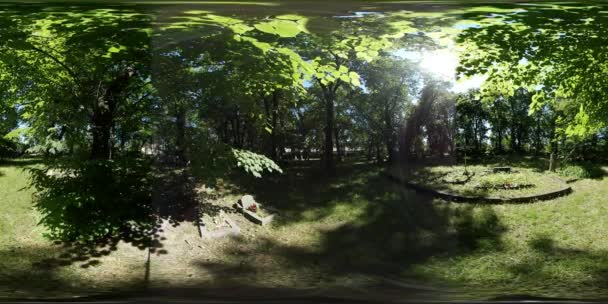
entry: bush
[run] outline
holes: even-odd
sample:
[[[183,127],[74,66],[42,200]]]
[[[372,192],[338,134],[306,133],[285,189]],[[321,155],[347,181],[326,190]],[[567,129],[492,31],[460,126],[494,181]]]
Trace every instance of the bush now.
[[[43,168],[36,168],[30,169],[32,181],[32,186],[35,190],[34,205],[42,214],[41,224],[47,227],[49,232],[45,235],[53,240],[88,242],[94,242],[102,239],[116,236],[121,233],[127,232],[132,235],[133,231],[126,230],[145,230],[153,225],[151,201],[151,177],[149,164],[141,160],[126,159],[118,161],[85,161],[81,162],[67,161],[52,162]]]
[[[14,142],[0,137],[0,158],[5,158],[14,157],[18,156],[18,145]]]
[[[598,165],[590,163],[583,163],[581,164],[566,164],[557,169],[557,173],[565,177],[570,178],[582,179],[585,178],[598,178],[604,176],[604,171]]]

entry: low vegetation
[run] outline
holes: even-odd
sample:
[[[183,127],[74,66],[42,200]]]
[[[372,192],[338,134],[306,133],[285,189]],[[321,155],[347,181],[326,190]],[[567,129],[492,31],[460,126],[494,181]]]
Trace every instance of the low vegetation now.
[[[135,5],[99,2],[73,5],[9,4],[0,6],[0,160],[0,293],[13,297],[83,294],[174,287],[277,287],[345,287],[367,291],[367,287],[413,281],[441,288],[502,294],[560,295],[574,288],[577,296],[593,294],[608,286],[605,199],[608,192],[603,164],[608,160],[608,90],[606,56],[608,49],[608,4],[599,2],[574,4],[522,4],[517,1],[484,5],[443,3],[438,5],[395,3],[342,2],[322,12],[287,1],[264,3],[248,2],[246,7],[226,4],[176,6],[166,10],[163,3]],[[511,205],[455,204],[409,190],[379,174],[397,168],[404,179],[431,188],[469,196],[518,197],[551,192],[570,184],[572,195],[534,204]],[[250,222],[232,206],[245,194],[253,195],[260,205],[244,213],[256,219],[273,211],[279,215],[270,225],[260,226]],[[230,226],[231,237],[218,230]]]
[[[460,166],[438,166],[404,169],[399,170],[404,173],[403,177],[410,182],[429,188],[465,196],[494,197],[502,197],[509,198],[543,194],[565,188],[565,183],[559,175],[548,172],[540,172],[536,169],[517,167],[510,167],[512,172],[493,172],[494,166],[486,165]]]
[[[540,295],[561,295],[573,290],[582,295],[595,296],[605,287],[605,266],[608,261],[607,245],[603,233],[603,214],[608,211],[601,200],[607,195],[608,179],[582,179],[573,183],[574,193],[569,196],[549,201],[520,205],[477,205],[448,203],[408,191],[380,176],[381,166],[346,164],[340,167],[342,174],[332,178],[324,177],[321,171],[310,166],[287,168],[284,174],[262,180],[238,175],[225,179],[212,191],[201,195],[209,199],[204,201],[230,213],[232,206],[241,196],[255,190],[255,200],[279,211],[280,217],[269,226],[261,227],[242,219],[238,222],[244,233],[240,239],[203,240],[198,237],[195,230],[177,230],[167,237],[178,239],[182,243],[171,243],[167,253],[153,256],[158,262],[150,265],[153,277],[148,284],[181,285],[186,274],[190,283],[215,286],[239,280],[256,286],[277,287],[317,287],[344,286],[386,279],[417,282],[454,291],[467,292],[477,297],[505,292],[532,293]],[[27,180],[26,161],[2,165],[3,201],[8,200],[11,204],[2,204],[2,253],[3,295],[46,293],[62,294],[86,291],[69,287],[86,281],[95,286],[87,292],[102,292],[118,288],[144,286],[146,258],[143,252],[120,243],[111,255],[98,257],[74,256],[75,261],[63,260],[68,266],[53,266],[67,250],[42,238],[44,227],[35,225],[41,216],[32,206],[30,190],[22,190]]]

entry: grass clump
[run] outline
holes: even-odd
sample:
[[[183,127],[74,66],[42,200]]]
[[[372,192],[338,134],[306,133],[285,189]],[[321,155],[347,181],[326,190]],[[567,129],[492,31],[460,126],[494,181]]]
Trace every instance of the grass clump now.
[[[580,164],[568,164],[564,165],[557,169],[557,173],[562,176],[568,178],[579,179],[594,178],[598,178],[602,177],[605,173],[599,165],[588,163],[582,163]]]
[[[521,173],[501,173],[497,174],[483,176],[475,187],[483,188],[498,189],[511,189],[521,187],[533,187],[535,186],[532,182],[529,175]]]
[[[538,172],[537,170],[523,167],[513,167],[512,173],[492,173],[492,165],[477,165],[469,166],[465,169],[463,166],[457,165],[455,166],[438,166],[415,168],[409,170],[405,170],[405,178],[414,183],[434,189],[462,195],[477,196],[516,197],[522,196],[536,195],[558,190],[564,187],[563,183],[556,179],[556,175],[548,172]]]

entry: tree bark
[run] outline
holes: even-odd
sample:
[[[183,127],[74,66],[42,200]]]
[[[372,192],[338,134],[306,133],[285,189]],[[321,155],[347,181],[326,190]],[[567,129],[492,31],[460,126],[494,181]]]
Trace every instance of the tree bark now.
[[[343,157],[343,150],[342,152],[343,147],[341,146],[340,137],[340,132],[339,128],[335,127],[334,128],[334,133],[336,150],[337,160],[339,162],[341,162]]]
[[[277,134],[278,106],[278,95],[277,91],[274,91],[272,95],[272,102],[271,121],[272,131],[270,135],[271,143],[271,159],[276,160],[274,161],[278,160],[277,145]]]
[[[114,115],[120,98],[125,97],[121,95],[128,86],[131,79],[134,75],[133,69],[128,67],[108,85],[106,89],[101,92],[98,89],[98,97],[95,104],[91,120],[92,128],[91,130],[93,139],[90,156],[91,159],[110,159],[111,153],[111,130],[114,123]]]
[[[105,110],[101,107],[97,107],[94,112],[92,120],[92,135],[93,139],[90,158],[93,159],[110,159],[110,147],[111,127],[113,120],[113,113],[109,110]]]
[[[185,132],[186,126],[186,109],[182,106],[178,106],[176,113],[176,156],[177,162],[181,164],[186,162]]]
[[[325,123],[324,134],[325,138],[324,143],[324,158],[323,156],[324,168],[329,172],[333,172],[335,169],[335,164],[333,154],[333,150],[334,144],[333,139],[335,109],[335,93],[332,89],[321,84],[321,88],[323,89],[323,94],[325,101]]]

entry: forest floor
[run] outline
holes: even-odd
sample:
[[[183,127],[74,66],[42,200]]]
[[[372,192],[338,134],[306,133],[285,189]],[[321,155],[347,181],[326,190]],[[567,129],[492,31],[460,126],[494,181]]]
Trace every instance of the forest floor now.
[[[608,178],[583,179],[570,183],[575,192],[567,196],[544,202],[512,205],[479,205],[448,203],[406,190],[382,177],[380,167],[366,164],[341,164],[335,177],[329,177],[311,164],[289,165],[283,175],[274,175],[259,179],[245,177],[229,178],[217,184],[215,195],[198,197],[203,210],[217,216],[220,210],[237,223],[243,233],[239,238],[202,239],[192,222],[163,223],[159,238],[161,250],[150,252],[122,243],[92,266],[83,261],[48,266],[43,262],[50,257],[65,255],[65,248],[43,239],[44,228],[36,225],[40,216],[31,205],[31,191],[26,189],[28,175],[21,169],[33,162],[5,162],[0,168],[0,297],[19,297],[40,295],[85,294],[89,292],[114,292],[145,287],[214,287],[235,286],[309,289],[354,288],[382,283],[462,292],[476,298],[502,294],[531,294],[539,296],[593,297],[604,296],[608,283],[608,240],[605,236],[608,225],[608,206],[604,203],[608,193]],[[258,202],[278,209],[280,216],[269,226],[257,226],[229,210],[243,194],[252,194]]]

